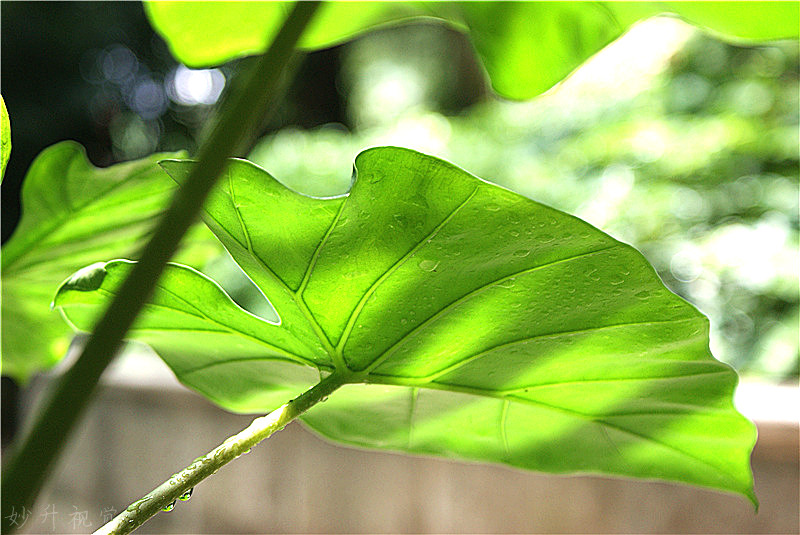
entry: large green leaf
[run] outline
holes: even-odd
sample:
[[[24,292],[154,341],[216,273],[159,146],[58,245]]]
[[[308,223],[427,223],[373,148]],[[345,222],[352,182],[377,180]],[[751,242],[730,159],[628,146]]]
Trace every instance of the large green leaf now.
[[[2,182],[7,164],[10,157],[11,147],[11,142],[10,121],[7,109],[1,95],[0,97],[0,182]]]
[[[22,218],[12,237],[2,248],[2,373],[24,381],[33,373],[53,365],[65,355],[71,332],[50,308],[53,288],[77,269],[99,259],[136,254],[152,225],[154,218],[163,208],[175,186],[155,163],[170,154],[156,154],[141,160],[120,164],[104,169],[94,168],[87,159],[81,146],[73,142],[62,142],[43,151],[32,164],[23,183],[22,196]]]
[[[672,14],[712,31],[724,39],[763,41],[798,37],[798,5],[794,2],[332,2],[326,2],[301,41],[303,47],[311,50],[331,46],[377,26],[417,19],[436,20],[468,33],[496,91],[506,98],[527,99],[547,90],[639,20],[662,14]],[[154,27],[167,42],[176,58],[190,66],[205,67],[263,50],[275,35],[292,2],[194,2],[150,1],[145,3],[146,11]]]
[[[237,308],[210,280],[187,268],[171,265],[156,298],[131,335],[153,345],[182,381],[226,408],[261,413],[277,406],[275,391],[291,397],[313,383],[316,374],[340,373],[349,382],[304,416],[305,423],[328,438],[356,445],[493,462],[549,472],[587,472],[681,481],[740,493],[755,501],[748,459],[755,439],[754,427],[732,408],[736,374],[708,351],[708,321],[696,309],[666,289],[641,254],[578,219],[481,180],[445,162],[408,150],[388,147],[368,150],[357,156],[355,182],[347,197],[321,199],[295,194],[250,162],[234,160],[207,205],[205,220],[242,268],[270,299],[281,319],[280,326],[262,321]],[[62,285],[55,302],[78,328],[86,330],[104,297],[113,294],[127,265],[118,261],[90,268]],[[161,165],[180,182],[188,175],[192,162],[168,161]]]

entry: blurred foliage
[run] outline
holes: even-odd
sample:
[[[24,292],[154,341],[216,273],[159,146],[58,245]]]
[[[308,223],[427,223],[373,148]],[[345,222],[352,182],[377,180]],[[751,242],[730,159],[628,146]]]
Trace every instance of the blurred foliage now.
[[[446,35],[434,27],[389,29],[361,39],[344,49],[340,87],[345,88],[352,131],[337,123],[312,130],[286,129],[264,139],[249,157],[294,189],[314,195],[334,195],[348,190],[353,156],[365,147],[386,144],[411,147],[446,159],[475,174],[584,219],[641,250],[672,290],[689,300],[712,319],[712,352],[741,372],[777,380],[798,376],[798,48],[796,43],[750,48],[727,45],[663,18],[640,27],[555,90],[529,103],[488,102],[474,106],[458,116],[444,116],[456,84],[448,85],[453,59],[442,43]],[[659,41],[660,32],[665,44],[660,52],[638,50],[646,40]],[[637,51],[649,57],[642,69],[636,66]],[[582,70],[602,76],[581,76]]]

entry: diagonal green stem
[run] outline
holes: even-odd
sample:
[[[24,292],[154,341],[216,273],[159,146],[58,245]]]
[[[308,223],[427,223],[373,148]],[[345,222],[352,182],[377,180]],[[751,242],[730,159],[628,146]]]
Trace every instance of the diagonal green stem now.
[[[334,374],[324,379],[306,392],[267,415],[255,419],[246,429],[231,437],[205,455],[196,459],[193,463],[181,471],[176,473],[141,499],[130,505],[127,509],[96,531],[94,535],[123,535],[132,532],[149,519],[190,491],[200,482],[214,473],[222,466],[248,451],[260,442],[279,430],[317,403],[324,400],[345,382],[340,376]]]
[[[2,531],[9,534],[14,528],[5,512],[23,507],[31,508],[69,433],[85,409],[101,375],[112,359],[138,314],[151,295],[167,261],[172,257],[185,233],[198,217],[208,193],[226,167],[228,158],[245,146],[261,119],[269,110],[284,70],[292,57],[298,40],[321,2],[297,2],[270,46],[254,67],[240,90],[232,93],[231,100],[223,110],[208,139],[200,148],[197,158],[199,163],[177,192],[170,207],[159,222],[139,261],[98,323],[74,365],[57,381],[25,434],[15,443],[4,467],[1,490]]]

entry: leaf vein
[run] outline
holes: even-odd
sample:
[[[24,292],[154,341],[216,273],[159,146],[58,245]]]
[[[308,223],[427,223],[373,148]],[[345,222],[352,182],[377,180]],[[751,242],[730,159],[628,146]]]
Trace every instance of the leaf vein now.
[[[696,321],[698,318],[681,318],[683,319],[672,320],[639,322],[631,322],[595,327],[591,327],[569,331],[545,333],[503,343],[492,346],[476,354],[468,356],[437,371],[419,378],[426,381],[432,381],[441,376],[454,371],[467,364],[486,356],[490,353],[497,350],[532,341],[549,338],[557,338],[562,336],[582,333],[587,332],[593,332],[629,326],[669,324],[690,321]]]
[[[222,361],[217,361],[208,363],[186,370],[180,371],[180,374],[187,375],[196,373],[215,367],[239,362],[262,361],[278,361],[296,364],[298,363],[294,360],[277,357],[259,356],[255,357],[245,357],[233,358]],[[308,363],[312,366],[316,366],[314,364]],[[327,368],[326,366],[322,366],[323,368]]]
[[[367,302],[380,285],[384,282],[398,269],[407,261],[426,243],[437,235],[474,196],[478,190],[477,185],[471,193],[426,235],[423,237],[410,249],[381,275],[366,291],[354,309],[349,318],[342,336],[337,346],[337,350],[341,351],[347,341],[358,318]]]
[[[349,195],[344,198],[344,199],[340,205],[339,209],[327,229],[323,237],[317,245],[299,286],[296,292],[294,292],[297,298],[301,297],[310,279],[311,274],[317,262],[319,255],[327,242],[331,233],[339,220],[349,197]]]
[[[458,305],[468,300],[489,288],[507,280],[518,276],[561,263],[568,262],[612,249],[622,245],[618,242],[600,249],[545,263],[510,274],[484,284],[453,300],[437,312],[418,325],[397,341],[382,354],[378,356],[375,360],[364,369],[369,373],[386,360],[405,342],[410,339],[412,335],[418,334],[428,327],[431,323],[447,314]]]
[[[676,446],[647,435],[608,422],[600,418],[571,409],[533,399],[514,396],[506,396],[498,392],[476,388],[453,388],[454,385],[444,385],[440,383],[432,383],[418,388],[428,388],[488,397],[498,398],[533,405],[572,416],[590,423],[603,426],[620,431],[661,446],[693,460],[708,467],[729,481],[741,483],[721,468]]]
[[[501,412],[499,425],[504,451],[506,458],[510,458],[510,451],[508,442],[507,427],[508,411],[510,403],[509,399],[504,399]]]
[[[669,443],[648,435],[634,431],[625,427],[613,424],[604,420],[570,409],[534,400],[526,400],[530,403],[559,412],[565,413],[600,426],[604,426],[635,437],[641,440],[662,446],[708,467],[730,481],[739,482],[729,474],[721,468],[710,462]],[[520,397],[515,399],[523,401]]]
[[[232,178],[232,174],[228,171],[226,171],[228,182],[229,191],[234,211],[235,212],[246,242],[247,249],[252,256],[256,256],[254,252],[250,235],[244,222],[240,207],[237,202]]]
[[[189,311],[150,302],[145,306],[156,308],[164,309],[174,313],[181,313],[208,322],[221,328],[219,331],[207,331],[214,332],[227,333],[242,337],[258,343],[272,350],[294,359],[298,360],[313,366],[316,366],[305,358],[286,349],[267,342],[260,338],[241,331],[215,320],[204,314],[192,305],[191,306],[201,314],[194,314]],[[135,326],[132,330],[142,331],[147,330],[154,331],[171,329],[152,328],[147,329]],[[95,291],[112,298],[114,294],[107,290],[99,289]],[[277,328],[277,326],[260,318],[255,318],[266,324]],[[167,289],[166,291],[182,301],[187,302]],[[202,332],[201,330],[193,329],[186,330]],[[158,288],[164,289],[163,285]]]

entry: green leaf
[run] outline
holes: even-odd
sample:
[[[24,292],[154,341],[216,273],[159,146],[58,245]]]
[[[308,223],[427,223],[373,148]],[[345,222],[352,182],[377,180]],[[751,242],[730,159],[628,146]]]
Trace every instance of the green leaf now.
[[[31,165],[22,187],[22,217],[13,235],[2,248],[2,373],[24,382],[33,373],[53,365],[64,356],[72,333],[50,308],[53,288],[77,269],[97,259],[136,254],[152,225],[154,217],[163,209],[176,186],[155,163],[169,154],[156,154],[141,160],[120,164],[104,169],[95,168],[89,162],[82,147],[74,142],[62,142],[43,151]],[[211,245],[206,242],[195,253]]]
[[[2,96],[0,96],[0,184],[4,178],[4,174],[11,152],[11,136],[9,115]]]
[[[765,41],[798,37],[798,5],[793,2],[425,2],[326,2],[300,43],[305,48],[311,50],[332,46],[378,26],[414,20],[428,20],[447,24],[469,34],[494,88],[502,96],[514,99],[527,99],[547,90],[624,32],[637,21],[661,14],[677,15],[726,39],[736,40]],[[193,67],[207,67],[263,50],[275,34],[288,10],[289,2],[177,2],[147,1],[145,8],[152,25],[166,41],[177,59]]]
[[[269,407],[277,406],[306,390],[321,379],[316,368],[325,364],[317,357],[325,352],[312,339],[310,347],[295,337],[286,329],[250,314],[236,305],[215,282],[189,267],[170,264],[158,284],[154,299],[148,304],[127,336],[147,343],[156,350],[185,384],[203,393],[208,398],[233,410],[246,410],[254,404]],[[91,326],[108,295],[113,294],[129,273],[133,263],[128,261],[114,261],[92,265],[77,272],[64,282],[54,303],[61,307],[69,306],[68,320],[86,329]]]
[[[747,44],[749,43],[790,39],[797,39],[800,34],[800,5],[795,2],[769,1],[763,2],[748,2],[744,1],[728,2],[706,1],[693,1],[689,2],[606,2],[605,6],[610,9],[620,23],[628,26],[641,19],[659,14],[675,14],[687,22],[710,32],[720,39]]]
[[[294,2],[281,1],[269,2],[244,2],[166,1],[166,2],[144,2],[145,11],[153,27],[166,41],[175,57],[190,67],[205,67],[223,63],[234,58],[263,52],[275,36]],[[400,21],[420,15],[420,8],[412,2],[326,2],[320,9],[301,39],[301,48],[314,49],[327,47],[355,36],[367,29],[384,23]]]
[[[250,162],[234,160],[207,205],[205,221],[245,271],[270,299],[281,319],[280,327],[249,319],[200,274],[173,266],[154,306],[172,303],[170,311],[144,317],[134,336],[153,344],[182,381],[230,410],[264,412],[275,406],[269,393],[284,375],[292,394],[308,383],[294,374],[299,364],[324,374],[334,371],[349,383],[302,417],[313,429],[334,440],[367,447],[501,463],[550,473],[585,472],[679,481],[740,493],[755,501],[748,459],[755,440],[755,428],[732,407],[736,373],[712,357],[708,348],[708,321],[696,309],[666,289],[641,254],[580,220],[483,181],[443,161],[404,149],[388,147],[367,150],[357,157],[355,181],[348,196],[321,200],[292,192]],[[116,288],[108,275],[96,291],[88,283],[67,282],[55,301],[76,326],[86,330],[93,307]],[[196,338],[199,324],[183,332],[182,321],[224,323],[230,342]],[[188,175],[192,162],[168,161],[161,165],[180,182]],[[290,370],[265,377],[264,369],[282,358]],[[230,351],[238,339],[245,349]],[[266,382],[264,393],[252,385]],[[111,274],[118,262],[104,267]],[[197,369],[210,376],[197,379]]]

